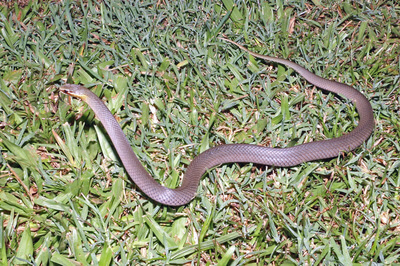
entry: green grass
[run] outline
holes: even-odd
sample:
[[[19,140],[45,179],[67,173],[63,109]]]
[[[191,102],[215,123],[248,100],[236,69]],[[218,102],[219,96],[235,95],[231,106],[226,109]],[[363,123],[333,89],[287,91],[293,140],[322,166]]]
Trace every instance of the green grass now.
[[[268,3],[220,1],[159,1],[131,4],[118,1],[93,2],[33,3],[23,9],[0,7],[0,163],[0,261],[4,264],[68,265],[203,264],[234,265],[350,264],[393,263],[400,261],[400,220],[399,105],[400,5],[393,1],[311,1],[272,1]],[[222,34],[245,45],[255,52],[288,58],[321,76],[354,86],[370,100],[375,113],[376,130],[363,146],[338,158],[306,163],[292,168],[278,168],[244,164],[223,165],[207,172],[200,184],[197,197],[187,206],[171,208],[155,204],[139,191],[126,175],[98,121],[83,102],[58,95],[58,86],[67,80],[87,86],[101,96],[118,119],[145,168],[165,186],[177,187],[187,166],[197,154],[215,145],[226,143],[251,143],[274,147],[284,147],[314,140],[336,137],[352,130],[357,123],[357,113],[352,105],[331,95],[325,95],[308,84],[290,69],[251,58],[239,49],[216,38]]]

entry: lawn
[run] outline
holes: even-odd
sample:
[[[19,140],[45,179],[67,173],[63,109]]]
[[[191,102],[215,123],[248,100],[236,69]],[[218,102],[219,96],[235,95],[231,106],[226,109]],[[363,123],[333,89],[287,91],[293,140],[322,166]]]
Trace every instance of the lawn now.
[[[0,222],[0,265],[150,265],[173,264],[216,265],[385,264],[400,263],[400,110],[400,5],[396,0],[382,1],[222,1],[88,1],[32,2],[25,6],[0,6]],[[149,173],[162,184],[171,188],[178,187],[187,166],[199,153],[219,144],[244,143],[283,148],[307,142],[337,137],[351,131],[357,125],[358,115],[352,103],[333,95],[324,93],[308,83],[291,69],[251,57],[235,46],[216,38],[224,36],[244,45],[254,52],[290,59],[320,76],[353,86],[368,98],[374,110],[376,126],[372,135],[362,146],[337,158],[304,163],[294,167],[285,168],[248,164],[225,164],[207,171],[200,183],[197,196],[187,205],[175,208],[159,205],[139,191],[127,175],[99,121],[84,102],[59,93],[58,88],[66,82],[84,85],[102,98],[121,125],[133,149]]]

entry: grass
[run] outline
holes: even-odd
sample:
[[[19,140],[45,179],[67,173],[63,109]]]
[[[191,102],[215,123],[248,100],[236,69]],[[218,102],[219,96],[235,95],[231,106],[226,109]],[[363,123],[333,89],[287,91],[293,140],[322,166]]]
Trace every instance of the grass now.
[[[186,1],[126,3],[118,1],[91,2],[31,3],[25,7],[0,8],[0,83],[0,162],[0,261],[4,264],[68,265],[185,264],[255,265],[398,263],[400,254],[399,98],[400,6],[396,1],[365,2],[327,1],[274,1],[266,2],[225,0],[200,2]],[[284,147],[314,140],[336,137],[352,130],[358,121],[354,106],[331,95],[326,95],[308,84],[290,69],[251,58],[237,48],[215,38],[224,35],[245,45],[256,52],[289,58],[319,75],[354,86],[370,100],[375,113],[376,130],[363,146],[338,158],[306,163],[292,168],[278,168],[244,164],[223,165],[209,171],[201,181],[197,197],[187,206],[172,209],[149,201],[128,178],[94,115],[84,103],[58,95],[57,87],[66,81],[83,84],[102,96],[122,126],[138,156],[149,173],[169,188],[179,186],[182,174],[196,155],[212,146],[225,143],[251,143],[274,147]]]

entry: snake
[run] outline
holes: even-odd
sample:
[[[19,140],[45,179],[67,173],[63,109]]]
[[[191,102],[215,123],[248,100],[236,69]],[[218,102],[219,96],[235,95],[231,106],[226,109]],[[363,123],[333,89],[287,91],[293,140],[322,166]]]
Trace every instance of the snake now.
[[[186,205],[196,197],[199,184],[202,177],[210,168],[229,163],[250,163],[275,167],[292,167],[306,162],[334,158],[353,150],[365,142],[373,132],[374,126],[373,110],[371,104],[363,94],[349,85],[317,76],[303,67],[291,61],[281,58],[258,54],[231,40],[220,37],[220,39],[231,43],[254,57],[286,66],[293,69],[308,82],[324,91],[333,93],[351,101],[355,106],[359,116],[358,124],[353,130],[336,138],[313,141],[285,148],[272,148],[254,144],[222,144],[210,148],[196,156],[187,167],[180,186],[172,189],[162,185],[151,176],[143,166],[136,155],[117,121],[101,99],[94,93],[85,87],[77,84],[65,84],[60,86],[60,91],[65,94],[80,99],[88,104],[102,124],[110,139],[126,171],[137,187],[151,199],[161,204],[169,206],[177,206]]]

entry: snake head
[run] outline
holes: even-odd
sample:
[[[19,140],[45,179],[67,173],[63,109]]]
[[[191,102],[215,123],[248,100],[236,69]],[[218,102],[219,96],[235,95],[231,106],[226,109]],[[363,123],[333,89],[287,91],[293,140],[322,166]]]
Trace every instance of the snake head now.
[[[81,99],[85,101],[88,95],[88,91],[90,92],[88,89],[80,85],[72,84],[65,84],[60,87],[60,92],[61,92],[67,95],[75,97]]]

